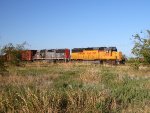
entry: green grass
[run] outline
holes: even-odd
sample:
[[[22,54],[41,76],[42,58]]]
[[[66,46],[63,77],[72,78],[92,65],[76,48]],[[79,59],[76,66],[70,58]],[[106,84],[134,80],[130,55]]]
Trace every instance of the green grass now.
[[[73,64],[67,63],[69,64],[53,64],[46,66],[41,67],[36,65],[24,67],[12,67],[8,68],[10,75],[8,76],[0,76],[0,112],[5,113],[13,112],[18,113],[22,112],[24,113],[28,112],[30,113],[37,112],[41,113],[45,112],[51,113],[55,112],[66,113],[74,112],[76,113],[80,112],[85,113],[93,113],[97,112],[104,113],[116,113],[139,112],[148,113],[150,110],[150,73],[149,68],[142,68],[139,70],[135,70],[127,66],[103,66],[91,64],[85,64],[79,63]]]

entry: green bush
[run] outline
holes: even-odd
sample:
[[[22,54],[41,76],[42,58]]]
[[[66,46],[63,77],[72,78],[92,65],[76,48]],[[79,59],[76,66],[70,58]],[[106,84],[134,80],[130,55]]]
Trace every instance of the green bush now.
[[[0,59],[0,75],[4,76],[8,76],[9,74],[9,73],[5,65],[5,63],[3,59]]]

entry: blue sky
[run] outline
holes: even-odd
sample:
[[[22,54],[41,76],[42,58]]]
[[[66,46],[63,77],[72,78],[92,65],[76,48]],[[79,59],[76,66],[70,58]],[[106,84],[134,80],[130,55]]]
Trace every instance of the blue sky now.
[[[148,29],[150,29],[150,0],[0,0],[0,47],[10,42],[15,44],[24,42],[24,41],[28,42],[30,46],[27,47],[30,49],[41,49],[48,48],[46,49],[55,48],[65,48],[86,47],[109,46],[115,46],[121,51],[128,56],[131,56],[131,49],[133,46],[132,35]]]

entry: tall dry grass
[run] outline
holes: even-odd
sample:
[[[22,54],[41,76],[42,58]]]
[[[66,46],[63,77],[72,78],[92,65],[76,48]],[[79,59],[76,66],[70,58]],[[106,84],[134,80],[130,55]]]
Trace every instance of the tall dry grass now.
[[[0,76],[0,112],[4,113],[7,112],[31,113],[35,112],[44,113],[42,112],[53,113],[57,112],[64,113],[71,113],[69,112],[78,113],[85,113],[89,112],[94,113],[101,113],[120,112],[124,113],[128,112],[147,113],[150,111],[150,75],[149,68],[141,68],[137,71],[128,66],[104,66],[92,64],[76,63],[46,64],[47,63],[39,64],[41,63],[36,64],[34,63],[32,64],[28,64],[24,67],[11,67],[8,69],[10,74],[9,76]]]

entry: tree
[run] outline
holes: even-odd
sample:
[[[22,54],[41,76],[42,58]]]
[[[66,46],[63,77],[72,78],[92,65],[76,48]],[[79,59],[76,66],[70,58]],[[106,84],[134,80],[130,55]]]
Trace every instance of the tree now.
[[[148,35],[145,37],[138,34],[137,34],[133,36],[134,38],[134,46],[132,50],[132,52],[138,59],[142,58],[140,59],[144,59],[145,62],[149,64],[150,64],[150,31],[148,30],[146,31]]]
[[[0,75],[5,76],[3,75],[8,75],[8,72],[5,65],[5,58],[3,54],[2,56],[1,49],[0,47]]]
[[[16,46],[11,43],[7,44],[3,47],[1,51],[3,55],[5,53],[7,55],[7,59],[10,63],[14,65],[19,66],[21,61],[21,50],[24,50],[25,49],[25,45],[28,43],[25,42],[21,44],[17,44]]]

